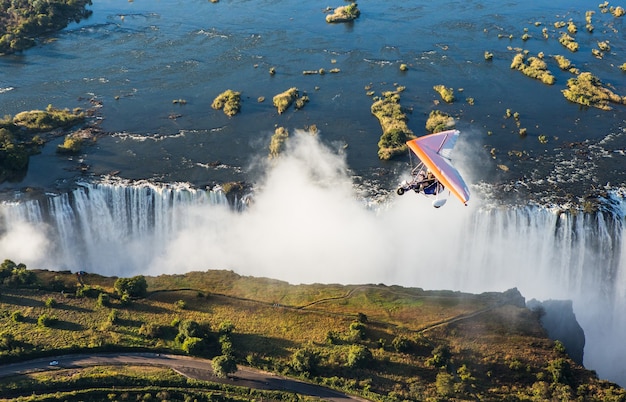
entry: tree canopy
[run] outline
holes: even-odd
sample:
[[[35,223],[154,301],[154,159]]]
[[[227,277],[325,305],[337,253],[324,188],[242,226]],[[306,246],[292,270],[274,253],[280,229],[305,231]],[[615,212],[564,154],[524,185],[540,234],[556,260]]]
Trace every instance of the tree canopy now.
[[[147,282],[144,276],[139,275],[131,278],[120,278],[115,281],[114,286],[115,291],[120,295],[127,295],[131,297],[145,297],[147,293]]]
[[[92,0],[0,0],[0,54],[7,54],[22,51],[35,45],[35,39],[50,33],[63,29],[72,21],[77,22],[91,15],[92,11],[85,8],[92,4]]]

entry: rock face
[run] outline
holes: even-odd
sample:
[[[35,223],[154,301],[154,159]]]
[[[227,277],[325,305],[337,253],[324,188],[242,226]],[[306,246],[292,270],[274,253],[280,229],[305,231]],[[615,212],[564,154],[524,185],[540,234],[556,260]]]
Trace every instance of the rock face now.
[[[553,340],[558,340],[563,343],[569,356],[576,362],[582,365],[584,352],[585,340],[585,335],[583,330],[577,321],[574,312],[571,300],[549,300],[541,302],[534,299],[527,302],[527,306],[530,310],[541,312],[540,321],[547,333],[549,338]]]

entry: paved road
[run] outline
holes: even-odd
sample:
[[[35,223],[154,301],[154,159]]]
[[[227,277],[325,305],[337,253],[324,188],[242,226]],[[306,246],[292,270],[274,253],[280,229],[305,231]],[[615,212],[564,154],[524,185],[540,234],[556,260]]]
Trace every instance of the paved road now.
[[[313,396],[335,402],[358,401],[362,402],[367,400],[357,397],[344,394],[325,387],[315,385],[266,372],[245,367],[238,367],[238,371],[231,377],[226,379],[218,378],[213,374],[211,360],[195,358],[186,356],[150,353],[113,353],[109,354],[86,354],[64,355],[55,357],[41,358],[12,364],[0,365],[0,377],[36,371],[53,370],[61,368],[77,368],[98,365],[145,365],[169,367],[190,378],[225,383],[258,389],[271,390],[289,391],[304,395]],[[49,365],[51,361],[57,361],[59,365],[53,366]]]

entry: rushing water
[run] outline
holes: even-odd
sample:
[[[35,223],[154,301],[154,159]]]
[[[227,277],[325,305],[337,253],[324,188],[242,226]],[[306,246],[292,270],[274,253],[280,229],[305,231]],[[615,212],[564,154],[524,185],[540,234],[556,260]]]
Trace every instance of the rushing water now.
[[[325,7],[342,5],[288,1],[135,1],[95,0],[92,16],[22,54],[0,57],[0,112],[4,115],[47,106],[95,108],[97,123],[109,134],[70,159],[54,154],[55,142],[32,158],[24,181],[0,184],[5,201],[0,208],[2,255],[33,267],[79,270],[115,275],[154,274],[227,267],[247,275],[268,276],[296,282],[387,283],[478,292],[518,287],[526,297],[573,299],[575,311],[587,335],[585,364],[604,377],[625,384],[623,335],[626,331],[626,238],[623,234],[626,173],[625,105],[615,105],[612,111],[581,108],[565,100],[561,92],[572,75],[558,69],[552,55],[564,55],[582,71],[590,71],[619,94],[626,94],[626,78],[618,66],[626,62],[623,21],[582,0],[553,1],[548,4],[518,1],[375,2],[359,4],[362,14],[353,24],[326,24]],[[462,134],[452,157],[473,191],[470,207],[463,208],[451,200],[439,211],[411,193],[397,199],[388,195],[408,167],[405,160],[379,162],[376,152],[381,127],[370,111],[372,96],[402,85],[401,103],[407,111],[409,128],[421,136],[428,113],[435,108],[453,115]],[[267,165],[269,139],[277,125],[293,131],[314,125],[320,130],[316,140],[301,140],[278,165]],[[549,87],[509,68],[517,48],[542,53],[557,81]],[[311,98],[303,109],[278,115],[271,103],[272,96],[293,86]],[[212,99],[227,88],[242,92],[242,112],[231,118],[211,108]],[[228,201],[215,185],[236,179],[254,185],[254,202]],[[554,22],[571,20],[578,25],[579,52],[571,53],[560,45]],[[562,202],[582,203],[586,195],[600,196],[601,210],[586,214]],[[455,89],[456,103],[443,104],[432,87],[439,83]],[[609,41],[612,50],[599,60],[590,53],[599,41]],[[586,10],[593,10],[594,33],[584,31]],[[520,113],[520,127],[504,116],[507,108]],[[302,75],[303,70],[327,70],[325,75]],[[493,61],[484,60],[484,51],[494,52]],[[528,128],[527,137],[519,136],[519,127]],[[542,28],[548,28],[549,39],[542,38]]]

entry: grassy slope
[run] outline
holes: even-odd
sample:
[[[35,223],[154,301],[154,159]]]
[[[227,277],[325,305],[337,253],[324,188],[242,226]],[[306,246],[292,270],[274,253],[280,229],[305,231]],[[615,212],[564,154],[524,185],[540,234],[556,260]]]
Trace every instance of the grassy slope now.
[[[0,333],[13,335],[12,345],[0,352],[0,362],[43,354],[98,348],[140,347],[183,353],[174,338],[177,329],[170,324],[179,320],[193,320],[208,325],[213,332],[208,358],[219,353],[216,330],[225,322],[231,322],[235,328],[232,339],[238,363],[295,375],[301,374],[291,367],[293,353],[301,348],[312,351],[320,358],[310,376],[311,380],[381,400],[424,400],[442,398],[449,400],[497,400],[505,396],[520,400],[543,400],[560,395],[572,399],[584,395],[585,400],[625,400],[625,390],[597,379],[594,374],[577,365],[554,347],[554,343],[546,338],[535,314],[506,298],[516,293],[472,295],[445,291],[437,292],[383,285],[344,286],[336,285],[290,285],[284,282],[261,278],[243,277],[228,271],[193,272],[183,275],[147,277],[149,296],[124,307],[114,297],[110,307],[98,307],[95,299],[72,297],[78,281],[69,273],[37,271],[40,283],[64,283],[67,290],[63,293],[41,290],[0,288]],[[362,345],[371,351],[372,359],[362,367],[348,367],[352,345]],[[112,293],[115,279],[88,274],[84,282]],[[52,327],[37,326],[37,318],[44,313],[56,316],[60,321]],[[360,315],[367,318],[362,339],[350,327]],[[159,337],[142,336],[142,328],[149,324],[160,326]],[[16,323],[10,316],[15,311],[20,311],[26,319]],[[108,318],[112,309],[118,310],[119,318],[114,324]],[[398,352],[393,344],[400,339],[406,340],[404,347]],[[56,307],[45,307],[48,298],[56,299]],[[434,359],[442,350],[450,352],[441,360]],[[178,300],[186,302],[183,310],[175,305]]]

